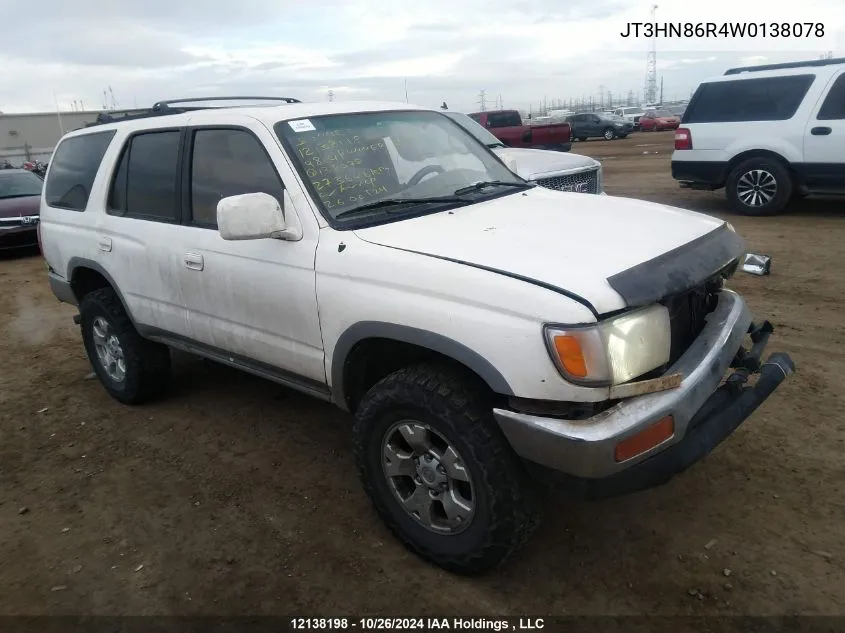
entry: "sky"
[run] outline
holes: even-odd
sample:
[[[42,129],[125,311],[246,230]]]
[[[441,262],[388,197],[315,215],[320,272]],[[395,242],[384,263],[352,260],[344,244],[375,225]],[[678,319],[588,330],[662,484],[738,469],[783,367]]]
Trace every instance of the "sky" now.
[[[103,91],[110,86],[118,108],[145,107],[160,99],[226,95],[283,95],[306,101],[333,99],[406,100],[421,105],[435,107],[446,101],[450,109],[468,112],[480,109],[479,91],[485,90],[488,110],[500,102],[505,108],[537,108],[542,100],[617,97],[643,93],[649,37],[622,37],[629,22],[650,22],[652,3],[623,0],[243,0],[43,0],[35,4],[12,0],[0,0],[0,112],[70,110],[74,101],[91,110],[103,107]],[[771,34],[740,38],[708,37],[657,38],[654,42],[666,100],[687,98],[700,81],[733,66],[817,58],[829,51],[845,58],[845,16],[841,0],[806,0],[776,3],[771,0],[658,0],[656,22],[727,23],[766,22],[813,23],[813,37],[772,38]],[[815,38],[816,24],[823,24],[824,37]]]

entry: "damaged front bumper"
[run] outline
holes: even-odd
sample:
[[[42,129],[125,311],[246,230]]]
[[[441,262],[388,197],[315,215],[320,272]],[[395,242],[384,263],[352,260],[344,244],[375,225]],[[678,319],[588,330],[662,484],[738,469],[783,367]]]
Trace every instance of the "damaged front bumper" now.
[[[580,496],[592,498],[618,495],[664,483],[706,455],[737,428],[795,369],[791,359],[786,353],[774,353],[763,363],[761,358],[772,329],[771,325],[753,326],[750,312],[742,298],[732,291],[722,290],[716,309],[708,315],[705,327],[690,347],[666,373],[682,375],[680,385],[670,390],[623,399],[610,408],[588,419],[572,420],[539,416],[503,409],[494,409],[494,416],[514,449],[536,471],[562,481]],[[632,438],[647,438],[654,428],[662,428],[665,438],[632,457],[620,457],[619,447]],[[749,333],[753,344],[748,352],[741,345]],[[754,374],[759,374],[755,384],[750,387],[747,380]]]

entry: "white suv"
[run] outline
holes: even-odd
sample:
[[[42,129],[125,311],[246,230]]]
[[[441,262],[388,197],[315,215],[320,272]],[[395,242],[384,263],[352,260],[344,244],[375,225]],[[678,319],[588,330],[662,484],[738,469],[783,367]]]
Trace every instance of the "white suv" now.
[[[739,213],[758,216],[774,214],[782,210],[794,196],[813,194],[845,194],[845,58],[841,58],[729,69],[723,76],[707,80],[699,86],[688,105],[675,138],[675,151],[672,158],[672,176],[684,186],[699,189],[726,189],[727,199]]]
[[[744,251],[743,241],[725,221],[639,200],[550,190],[524,181],[471,134],[442,113],[401,103],[297,103],[215,109],[161,102],[150,113],[71,132],[60,141],[48,168],[41,212],[41,238],[52,290],[59,299],[79,306],[78,321],[86,352],[104,388],[120,402],[136,404],[162,394],[169,383],[170,347],[194,353],[295,388],[354,413],[354,449],[362,482],[380,516],[409,548],[437,564],[459,573],[481,572],[499,563],[529,535],[541,508],[542,482],[553,473],[573,491],[588,497],[610,496],[661,484],[708,453],[737,427],[794,369],[787,354],[760,357],[772,330],[767,321],[756,326],[742,297],[723,287]]]

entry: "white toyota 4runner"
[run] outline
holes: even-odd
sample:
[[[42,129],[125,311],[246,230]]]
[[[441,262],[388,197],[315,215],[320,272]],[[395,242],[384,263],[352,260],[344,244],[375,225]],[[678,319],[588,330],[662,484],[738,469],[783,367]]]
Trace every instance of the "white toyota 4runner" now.
[[[354,414],[355,455],[363,484],[381,518],[409,548],[455,573],[481,572],[499,563],[529,536],[541,508],[543,484],[551,479],[585,498],[608,497],[660,484],[700,459],[731,433],[794,369],[788,354],[761,357],[773,327],[766,321],[755,326],[743,298],[723,286],[744,251],[743,241],[726,222],[683,210],[631,199],[556,191],[525,182],[471,134],[442,113],[401,103],[300,103],[290,99],[268,106],[212,107],[162,101],[146,114],[70,132],[58,143],[46,177],[39,231],[52,289],[59,300],[77,305],[84,347],[104,388],[120,402],[136,404],[162,394],[169,381],[170,348],[178,348],[239,368],[334,403]]]

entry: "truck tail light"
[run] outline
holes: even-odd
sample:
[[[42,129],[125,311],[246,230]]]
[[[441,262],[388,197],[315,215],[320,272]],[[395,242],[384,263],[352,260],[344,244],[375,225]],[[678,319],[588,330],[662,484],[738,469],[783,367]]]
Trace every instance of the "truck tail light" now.
[[[692,143],[691,131],[687,128],[678,128],[676,131],[674,139],[674,146],[675,150],[690,150],[693,148]]]

